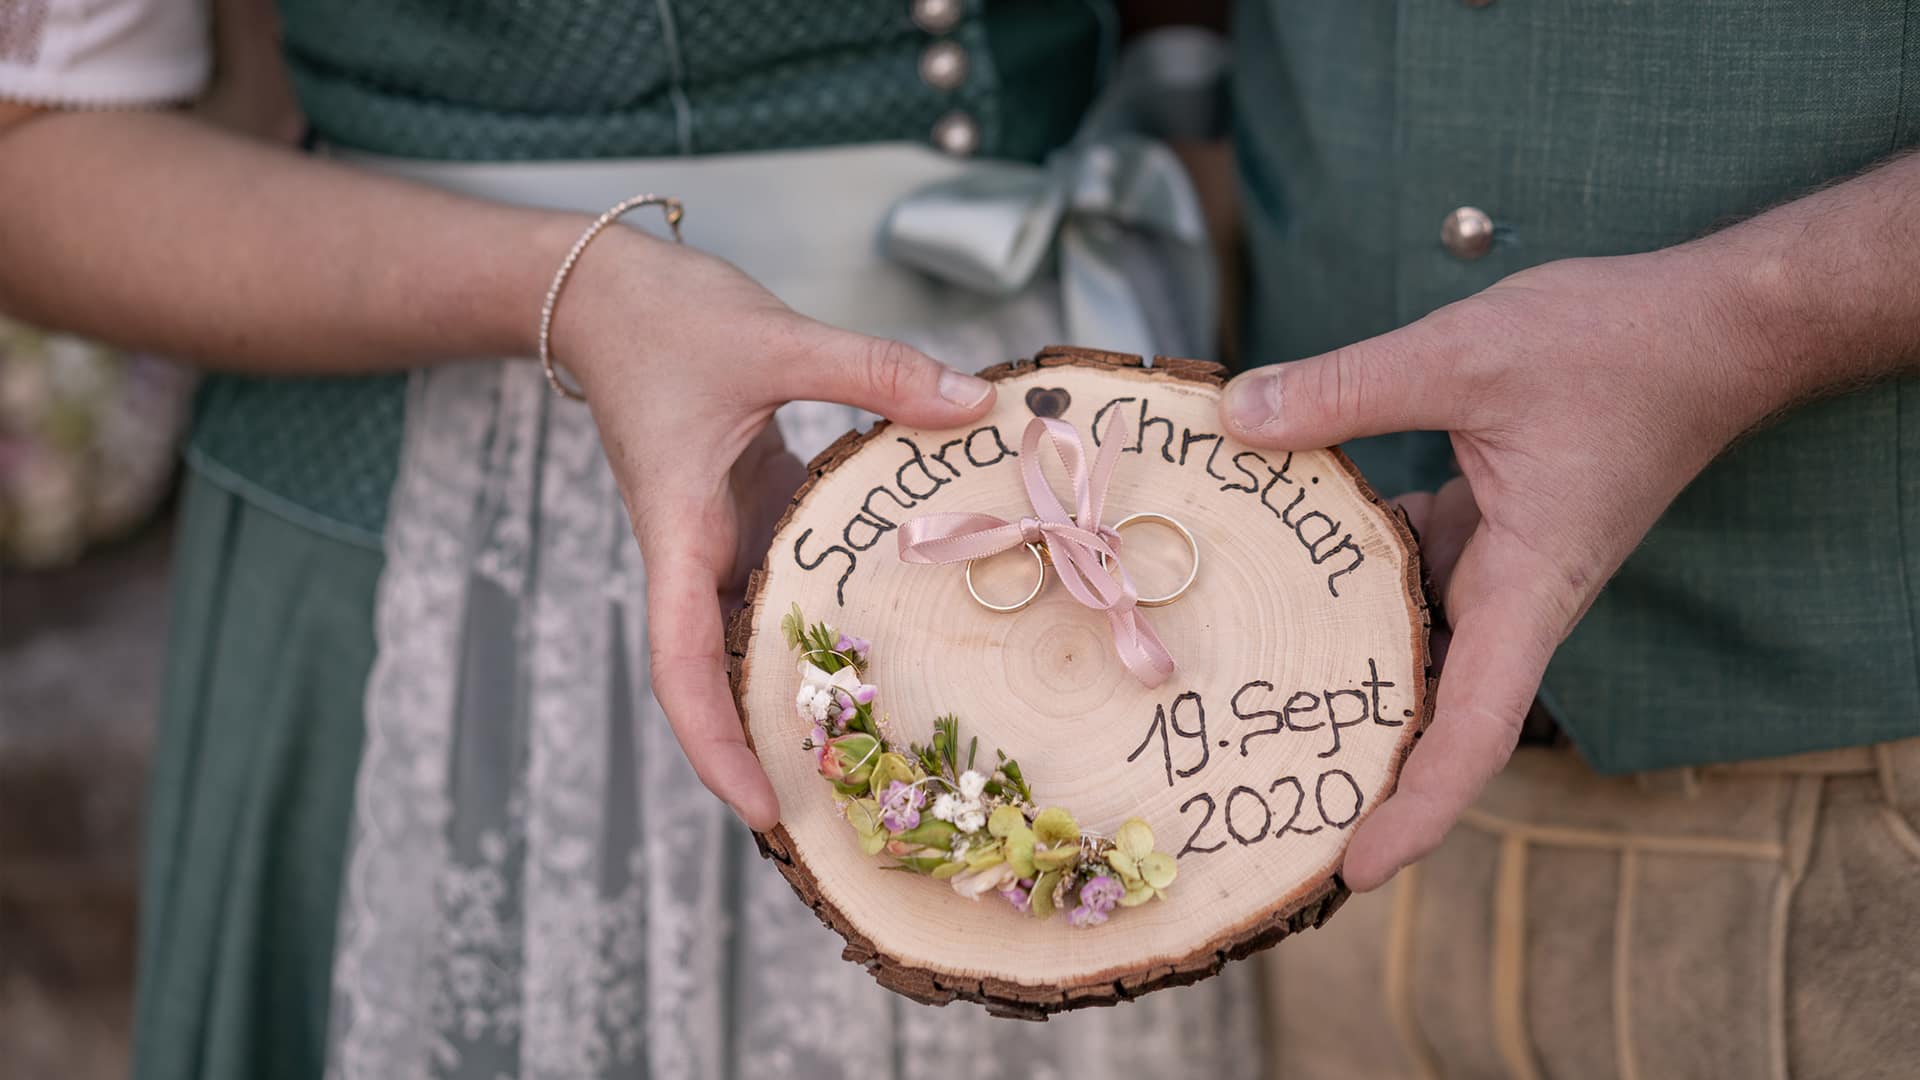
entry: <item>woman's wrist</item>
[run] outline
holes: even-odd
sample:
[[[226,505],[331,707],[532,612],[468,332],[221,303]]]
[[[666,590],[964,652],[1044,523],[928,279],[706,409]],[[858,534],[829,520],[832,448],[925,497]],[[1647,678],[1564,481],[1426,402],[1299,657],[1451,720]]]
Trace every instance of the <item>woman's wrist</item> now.
[[[615,222],[599,230],[579,253],[573,265],[562,273],[567,255],[596,221],[587,215],[571,215],[555,227],[565,240],[556,253],[548,251],[546,276],[540,290],[540,306],[551,304],[546,346],[559,376],[570,384],[585,387],[595,380],[594,363],[611,352],[598,344],[611,320],[637,301],[646,290],[634,287],[634,273],[658,269],[657,261],[671,254],[675,247],[633,227]],[[539,356],[542,313],[536,309],[529,328],[533,340],[524,355]]]

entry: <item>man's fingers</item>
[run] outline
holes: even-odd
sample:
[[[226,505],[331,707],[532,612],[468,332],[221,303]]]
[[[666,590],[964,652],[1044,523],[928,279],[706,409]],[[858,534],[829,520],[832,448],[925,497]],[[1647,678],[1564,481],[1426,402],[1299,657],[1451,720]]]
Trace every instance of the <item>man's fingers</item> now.
[[[1431,316],[1399,330],[1315,357],[1260,368],[1233,379],[1221,401],[1222,420],[1234,436],[1251,444],[1294,450],[1332,446],[1358,437],[1410,430],[1440,430],[1450,428],[1464,388],[1448,386],[1448,373],[1453,369],[1451,335],[1443,331],[1448,319]]]
[[[773,827],[779,819],[779,804],[768,779],[746,741],[727,680],[718,594],[718,575],[696,550],[670,538],[647,552],[651,684],[692,767],[708,788],[731,807],[749,827],[762,831]]]
[[[1436,595],[1446,596],[1456,567],[1469,540],[1479,527],[1481,516],[1471,488],[1464,477],[1454,477],[1434,497],[1427,519],[1427,527],[1420,537],[1422,554],[1430,573]]]
[[[951,369],[904,343],[847,332],[803,319],[794,326],[792,363],[784,366],[776,390],[779,399],[821,400],[853,405],[917,428],[949,428],[977,419],[990,408],[995,394],[991,382]]]
[[[1559,637],[1559,612],[1533,588],[1509,587],[1488,594],[1454,614],[1453,632],[1438,690],[1435,718],[1404,767],[1396,793],[1364,820],[1348,848],[1342,875],[1351,887],[1362,892],[1379,887],[1405,865],[1431,852],[1509,757],[1517,741],[1520,727]],[[1490,547],[1483,532],[1474,539],[1476,547]],[[1479,554],[1470,548],[1467,560]]]
[[[1478,528],[1481,515],[1465,477],[1454,477],[1436,493],[1409,492],[1396,497],[1393,502],[1406,511],[1410,523],[1418,536],[1421,555],[1433,586],[1433,595],[1442,597],[1446,595],[1454,570],[1468,540]]]

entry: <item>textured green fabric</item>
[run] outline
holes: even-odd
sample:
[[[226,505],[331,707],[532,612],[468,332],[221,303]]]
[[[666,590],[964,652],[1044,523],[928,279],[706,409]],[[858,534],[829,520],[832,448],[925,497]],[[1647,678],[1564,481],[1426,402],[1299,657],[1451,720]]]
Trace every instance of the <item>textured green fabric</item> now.
[[[983,154],[1036,161],[1070,134],[1091,94],[1103,12],[1087,0],[970,0],[957,26],[938,36],[960,44],[970,57],[966,79],[951,91],[928,85],[917,73],[920,56],[934,37],[913,24],[910,0],[842,0],[800,5],[780,0],[673,0],[584,5],[493,0],[280,0],[285,47],[297,92],[315,132],[335,144],[396,156],[471,160],[596,158],[782,149],[877,141],[922,141],[942,115],[960,109],[981,121]]]
[[[188,457],[209,476],[294,518],[370,548],[378,548],[388,500],[396,474],[404,421],[406,376],[390,375],[328,378],[271,379],[229,376],[207,378],[199,394]]]
[[[1107,0],[967,0],[958,25],[936,36],[913,24],[911,0],[851,0],[799,5],[771,0],[632,0],[610,5],[532,4],[513,0],[280,0],[285,50],[300,103],[317,137],[337,146],[401,157],[468,160],[557,160],[774,150],[886,141],[926,142],[938,118],[957,110],[979,122],[982,156],[1036,161],[1070,137],[1097,86],[1112,20]],[[208,379],[196,421],[193,450],[224,484],[331,522],[333,533],[377,545],[396,466],[405,378],[388,376],[316,380],[270,380],[227,376]],[[969,59],[965,81],[951,91],[932,87],[917,72],[920,55],[939,38],[962,45]]]
[[[1527,266],[1559,258],[1640,252],[1677,243],[1920,143],[1920,0],[1868,2],[1528,0],[1476,8],[1445,2],[1323,4],[1265,0],[1239,6],[1235,95],[1251,254],[1249,353],[1265,363],[1295,359],[1392,329]],[[1808,407],[1737,446],[1680,497],[1559,653],[1547,677],[1545,699],[1596,768],[1619,771],[1771,755],[1920,735],[1920,381],[1907,379]],[[1422,434],[1363,441],[1349,449],[1386,491],[1435,486],[1451,471],[1445,436]],[[1457,261],[1438,243],[1442,217],[1462,204],[1484,208],[1496,222],[1495,249],[1479,261]]]
[[[142,1080],[235,1080],[319,1076],[323,1065],[336,911],[362,736],[361,701],[373,654],[373,602],[379,555],[301,528],[190,473],[178,533],[167,687],[150,780],[133,1075]]]

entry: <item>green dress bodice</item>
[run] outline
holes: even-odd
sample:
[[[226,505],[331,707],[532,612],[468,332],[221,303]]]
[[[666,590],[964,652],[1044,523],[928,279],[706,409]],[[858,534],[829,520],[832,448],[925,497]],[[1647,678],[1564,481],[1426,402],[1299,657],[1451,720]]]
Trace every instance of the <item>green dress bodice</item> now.
[[[298,98],[316,140],[335,146],[390,156],[447,160],[560,160],[778,150],[875,142],[922,142],[996,158],[1038,160],[1069,138],[1096,89],[1111,46],[1111,14],[1103,0],[853,0],[800,4],[755,0],[625,0],[615,3],[527,3],[516,0],[280,0],[285,55]],[[203,474],[312,528],[373,547],[379,544],[400,447],[405,378],[397,376],[313,379],[210,378],[202,394],[188,457]],[[962,146],[941,138],[958,123],[970,134]]]

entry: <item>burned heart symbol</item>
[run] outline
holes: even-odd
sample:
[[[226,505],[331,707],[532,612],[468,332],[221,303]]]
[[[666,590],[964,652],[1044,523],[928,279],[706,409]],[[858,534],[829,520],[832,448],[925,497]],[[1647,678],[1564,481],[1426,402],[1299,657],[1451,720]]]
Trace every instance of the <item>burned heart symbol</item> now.
[[[1025,401],[1028,407],[1036,416],[1054,418],[1062,416],[1070,405],[1071,399],[1067,390],[1063,388],[1048,388],[1036,387],[1029,390],[1025,396]]]

